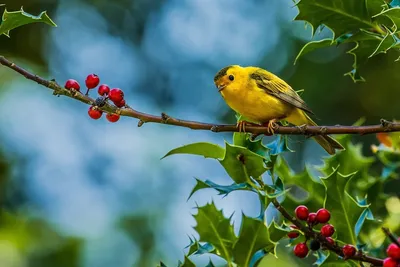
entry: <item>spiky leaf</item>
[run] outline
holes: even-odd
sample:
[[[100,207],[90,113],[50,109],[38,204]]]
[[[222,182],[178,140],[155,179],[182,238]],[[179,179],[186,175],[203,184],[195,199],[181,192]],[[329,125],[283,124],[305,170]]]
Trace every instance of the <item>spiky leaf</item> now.
[[[230,262],[233,254],[233,246],[237,239],[234,233],[233,227],[231,224],[230,219],[224,217],[222,211],[217,209],[214,203],[210,203],[198,208],[198,213],[195,215],[193,215],[195,219],[197,224],[194,228],[200,236],[199,241],[211,243],[216,249],[218,254],[226,260]]]
[[[360,204],[349,195],[347,191],[349,183],[354,174],[344,175],[338,172],[337,168],[328,176],[321,179],[328,189],[326,195],[326,199],[324,207],[331,212],[331,218],[330,223],[335,226],[337,237],[342,241],[349,244],[357,245],[357,238],[355,226],[364,210],[369,206]]]
[[[268,168],[265,164],[265,158],[253,152],[246,148],[238,146],[231,145],[226,142],[225,154],[222,160],[219,160],[221,164],[225,169],[228,174],[236,183],[241,183],[249,181],[249,177],[257,178],[261,176]]]
[[[189,198],[196,192],[202,189],[210,188],[214,189],[218,191],[220,195],[226,195],[233,191],[240,190],[251,190],[251,189],[247,183],[242,183],[238,184],[236,183],[229,185],[220,185],[213,182],[209,180],[202,181],[196,178],[196,182],[197,182],[195,186],[192,190],[189,196]]]
[[[326,38],[321,40],[308,42],[308,43],[304,45],[296,57],[294,64],[296,64],[300,57],[304,56],[304,55],[316,50],[322,48],[328,47],[336,43],[330,38]]]
[[[47,14],[45,10],[37,16],[32,15],[23,11],[22,7],[21,10],[8,12],[9,11],[5,10],[2,17],[2,21],[0,25],[0,35],[5,34],[3,35],[9,36],[10,29],[11,30],[21,26],[33,23],[41,22],[47,24],[51,26],[57,26],[50,18]]]
[[[215,158],[213,159],[223,158],[225,152],[224,148],[223,148],[218,145],[206,142],[197,142],[199,143],[194,143],[186,145],[173,149],[166,154],[166,155],[162,157],[162,159],[168,156],[175,154],[188,154],[204,156],[206,158]]]

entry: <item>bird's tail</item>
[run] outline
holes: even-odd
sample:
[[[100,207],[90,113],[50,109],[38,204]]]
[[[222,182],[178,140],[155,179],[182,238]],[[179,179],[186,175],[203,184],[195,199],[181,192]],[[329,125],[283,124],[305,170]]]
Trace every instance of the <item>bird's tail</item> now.
[[[340,143],[330,136],[326,135],[319,135],[313,137],[319,145],[320,145],[331,155],[335,154],[335,149],[343,150],[344,148]],[[296,125],[306,124],[307,125],[317,126],[317,125],[304,111],[300,110],[297,111],[300,113],[302,113],[301,116],[297,116],[297,118],[302,117],[301,121],[297,119],[296,122],[290,122]]]

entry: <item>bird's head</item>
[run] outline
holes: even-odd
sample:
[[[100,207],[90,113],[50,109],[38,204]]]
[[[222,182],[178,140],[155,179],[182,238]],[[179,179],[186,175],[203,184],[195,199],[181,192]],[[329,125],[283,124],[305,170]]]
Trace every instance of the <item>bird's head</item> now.
[[[214,78],[214,82],[220,93],[223,90],[236,82],[238,78],[242,76],[242,72],[243,68],[241,66],[237,65],[231,65],[221,69],[215,76]]]

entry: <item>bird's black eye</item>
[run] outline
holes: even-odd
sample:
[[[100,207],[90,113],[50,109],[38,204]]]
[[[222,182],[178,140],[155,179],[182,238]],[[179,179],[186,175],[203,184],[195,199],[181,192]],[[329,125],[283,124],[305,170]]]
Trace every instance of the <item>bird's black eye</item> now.
[[[229,80],[233,81],[234,80],[234,76],[233,75],[229,75],[229,78],[228,76]]]

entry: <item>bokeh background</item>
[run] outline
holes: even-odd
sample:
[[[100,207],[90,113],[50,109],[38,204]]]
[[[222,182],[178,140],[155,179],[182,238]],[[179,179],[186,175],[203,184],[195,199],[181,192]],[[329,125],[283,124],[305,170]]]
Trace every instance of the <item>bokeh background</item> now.
[[[182,260],[189,236],[194,234],[193,206],[214,200],[227,216],[234,212],[235,229],[239,227],[241,210],[248,215],[258,215],[257,199],[250,193],[236,192],[223,199],[210,190],[198,193],[187,202],[187,197],[197,177],[224,184],[231,182],[217,162],[192,156],[177,156],[159,160],[170,149],[190,142],[205,141],[221,144],[231,138],[231,134],[218,134],[149,123],[137,129],[137,121],[125,117],[115,124],[108,123],[104,118],[94,122],[87,116],[87,106],[64,97],[56,98],[47,90],[4,67],[0,67],[0,267],[63,267],[156,266],[160,259],[169,266],[176,266],[178,260]],[[102,82],[124,90],[128,104],[141,111],[156,114],[163,112],[185,119],[219,123],[233,123],[235,118],[218,93],[213,83],[214,73],[228,64],[257,65],[276,73],[297,89],[306,89],[302,96],[318,116],[320,125],[351,124],[361,117],[366,117],[366,123],[378,123],[380,118],[400,118],[399,63],[395,63],[396,55],[389,54],[372,58],[362,71],[367,83],[355,84],[343,74],[351,69],[352,56],[345,53],[349,46],[324,49],[308,55],[293,66],[294,59],[304,43],[311,40],[311,29],[302,22],[292,21],[298,12],[291,0],[114,0],[2,0],[8,10],[18,10],[22,5],[27,12],[37,15],[45,9],[59,27],[53,28],[43,24],[32,24],[11,31],[11,39],[0,35],[0,53],[24,67],[47,78],[54,78],[62,85],[66,79],[75,78],[83,85],[86,74],[97,73]],[[320,164],[325,152],[313,142],[300,137],[290,137],[290,147],[297,151],[288,156],[294,170],[301,170],[305,163]],[[295,259],[280,246],[278,260],[269,255],[263,262],[263,266],[273,263],[277,266],[301,266],[304,262]],[[355,142],[363,142],[366,155],[371,154],[370,145],[376,141],[374,136],[355,137]],[[209,256],[192,258],[201,267],[209,261]],[[324,29],[314,40],[330,36],[330,32]]]

